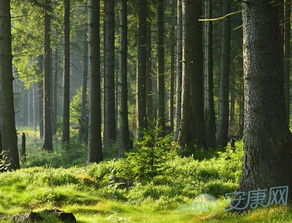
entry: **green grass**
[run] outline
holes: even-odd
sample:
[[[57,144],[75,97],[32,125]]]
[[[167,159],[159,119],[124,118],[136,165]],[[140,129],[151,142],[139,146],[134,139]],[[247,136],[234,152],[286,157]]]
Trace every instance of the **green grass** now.
[[[99,164],[86,165],[86,148],[76,143],[62,149],[58,142],[55,142],[55,152],[51,154],[41,151],[41,142],[36,139],[37,134],[28,130],[24,130],[28,136],[28,153],[27,162],[22,164],[23,169],[12,172],[0,173],[0,214],[13,214],[50,208],[57,208],[71,212],[77,217],[78,222],[83,223],[101,222],[108,223],[187,223],[204,222],[198,217],[199,213],[181,211],[182,205],[191,203],[196,196],[203,193],[208,193],[220,199],[220,207],[215,217],[208,222],[233,222],[272,222],[283,223],[292,222],[292,210],[288,207],[280,206],[263,209],[259,209],[240,215],[231,214],[223,211],[227,201],[221,199],[222,195],[236,190],[241,172],[242,156],[242,142],[237,142],[235,151],[228,147],[224,150],[211,151],[199,152],[193,157],[180,157],[171,153],[167,161],[160,160],[163,170],[158,168],[156,174],[152,174],[150,178],[143,178],[146,170],[139,166],[136,162],[147,159],[147,147],[143,148],[145,153],[138,153],[136,160],[134,155],[126,159],[116,159],[105,161]],[[115,177],[126,179],[128,183],[114,181]],[[115,148],[107,152],[111,158],[115,152]],[[162,147],[167,147],[167,142],[163,140]],[[53,219],[45,222],[55,222]]]

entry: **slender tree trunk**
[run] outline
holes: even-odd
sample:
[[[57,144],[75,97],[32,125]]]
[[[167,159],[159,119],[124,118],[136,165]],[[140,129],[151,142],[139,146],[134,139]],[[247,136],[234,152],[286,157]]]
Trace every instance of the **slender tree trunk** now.
[[[177,48],[177,77],[176,96],[176,125],[175,138],[178,139],[179,129],[181,118],[181,111],[182,91],[182,0],[177,0],[177,42],[176,40]]]
[[[175,24],[176,23],[172,22],[171,33],[171,38],[170,55],[171,59],[170,72],[170,98],[169,115],[171,131],[173,131],[174,127],[174,101],[175,83],[175,38],[176,40],[175,31]],[[175,17],[175,11],[176,1],[174,0],[172,0],[171,7],[171,13],[172,17]]]
[[[220,69],[220,76],[219,99],[219,121],[217,134],[216,136],[217,144],[221,146],[226,146],[228,142],[228,138],[229,116],[229,90],[230,56],[230,44],[231,28],[230,30],[231,24],[231,17],[229,16],[223,20],[222,28],[221,47],[221,53],[220,58],[221,56]],[[231,0],[223,0],[223,15],[230,13],[231,9]]]
[[[44,17],[45,21],[44,45],[45,49],[44,62],[44,88],[43,86],[44,94],[44,142],[43,149],[49,152],[53,151],[52,137],[51,118],[51,78],[52,74],[51,65],[51,39],[50,41],[51,33],[51,19],[50,15],[51,5],[51,0],[45,0],[45,13]]]
[[[290,20],[291,12],[291,1],[289,0],[284,0],[285,3],[284,8],[284,56],[285,64],[284,62],[285,76],[285,95],[286,99],[287,115],[288,124],[290,124],[290,34],[291,24]]]
[[[9,169],[13,169],[12,170],[20,168],[19,161],[17,138],[15,123],[14,99],[13,92],[13,81],[12,66],[11,31],[11,27],[10,0],[0,0],[0,90],[1,112],[1,127],[2,149],[7,151],[7,156],[9,160],[10,164]]]
[[[100,80],[100,24],[100,0],[89,0],[89,78],[90,82],[89,89],[89,130],[88,145],[89,149],[88,162],[99,162],[103,160],[102,152],[101,129],[101,103]]]
[[[70,0],[64,0],[64,8],[65,6],[64,13],[64,68],[63,73],[64,71],[63,96],[63,126],[62,139],[62,143],[65,144],[69,142],[70,140]]]
[[[31,126],[31,102],[32,104],[31,97],[31,89],[28,89],[27,92],[27,118],[28,128],[32,127]]]
[[[104,140],[105,144],[111,143],[112,141],[116,140],[116,122],[115,99],[115,46],[114,42],[115,16],[114,12],[115,0],[105,0],[105,6],[106,18],[105,16],[106,28],[105,32],[106,37],[105,52],[105,60],[106,62],[105,67],[104,88],[105,86],[104,92],[105,96],[104,105]]]
[[[59,67],[59,56],[58,47],[55,51],[55,62],[54,67],[53,90],[53,105],[52,120],[53,118],[52,125],[52,129],[53,135],[55,135],[57,131],[57,127],[58,105],[58,85]]]
[[[147,119],[149,120],[153,119],[153,97],[152,76],[152,57],[151,59],[152,53],[152,39],[151,24],[151,20],[149,17],[147,20],[147,30],[146,43],[147,49],[146,55],[147,53],[146,60],[147,62],[146,67],[146,109]]]
[[[280,30],[280,21],[282,21],[282,5],[264,0],[250,0],[247,4],[243,2],[243,43],[245,102],[244,142],[245,158],[240,186],[240,190],[253,190],[257,188],[267,188],[284,185],[292,187],[291,173],[292,171],[292,156],[291,152],[292,144],[292,139],[287,122],[287,113],[285,105],[285,96],[284,83],[285,79],[283,59],[283,37]]]
[[[119,156],[123,156],[123,154],[131,148],[130,144],[128,120],[128,101],[127,78],[127,66],[128,50],[127,31],[128,27],[127,22],[127,0],[121,0],[120,5],[121,3],[120,25],[121,29],[120,40],[120,69],[121,75],[120,79],[121,83],[121,96],[120,117],[119,116],[120,124],[120,145]]]
[[[201,16],[201,10],[202,4],[200,0],[182,0],[182,8],[184,17],[183,20],[183,80],[182,103],[182,112],[180,132],[178,141],[180,145],[184,147],[195,143],[202,146],[205,146],[205,132],[203,104],[203,63],[202,40],[202,24],[198,21]],[[194,32],[196,35],[194,38]]]
[[[137,94],[136,98],[137,124],[138,137],[142,136],[143,129],[147,129],[146,103],[146,86],[147,56],[147,50],[146,46],[147,42],[146,40],[147,30],[147,1],[143,0],[138,0],[138,33],[137,40],[138,50],[137,55],[138,53],[137,60],[138,58],[137,65]]]
[[[157,29],[158,27],[157,36],[157,49],[158,61],[157,72],[158,100],[158,108],[157,113],[158,123],[158,127],[160,127],[163,135],[165,131],[165,64],[164,59],[165,61],[164,40],[164,30],[165,32],[164,23],[164,0],[157,0]]]
[[[40,139],[43,139],[44,134],[43,117],[43,83],[42,81],[38,83],[38,88],[39,104],[39,127],[40,135]]]
[[[206,70],[207,75],[206,79],[207,85],[207,102],[205,114],[206,122],[206,141],[208,146],[213,147],[215,146],[216,142],[215,134],[216,130],[215,121],[214,97],[213,75],[213,26],[212,22],[207,22],[206,27],[206,55],[207,59]],[[212,18],[212,12],[213,8],[212,4],[212,0],[208,0],[205,4],[206,4],[206,17],[208,18]]]
[[[88,70],[88,48],[87,35],[85,35],[84,42],[84,47],[83,64],[82,91],[82,97],[81,114],[80,121],[79,140],[80,142],[87,143],[88,141],[88,124],[87,99],[87,90]]]

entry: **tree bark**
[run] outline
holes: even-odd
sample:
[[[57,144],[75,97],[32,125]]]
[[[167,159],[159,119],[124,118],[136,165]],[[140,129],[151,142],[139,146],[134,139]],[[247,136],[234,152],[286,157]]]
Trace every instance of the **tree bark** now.
[[[58,105],[58,84],[59,66],[59,56],[58,47],[55,51],[55,60],[54,67],[53,84],[53,103],[52,120],[52,129],[53,135],[55,135],[57,131],[57,123]]]
[[[1,129],[2,145],[2,149],[7,151],[7,156],[10,162],[9,169],[20,169],[19,160],[17,137],[15,123],[14,99],[13,90],[13,84],[12,61],[12,54],[11,43],[12,39],[11,34],[11,27],[10,0],[0,0],[0,90],[1,112]]]
[[[175,138],[178,139],[180,123],[181,119],[181,111],[182,91],[182,0],[177,0],[177,36],[176,40],[177,48],[177,77],[176,96],[176,123]]]
[[[45,0],[44,17],[45,23],[44,44],[45,51],[44,60],[44,88],[43,86],[44,94],[44,142],[43,149],[49,152],[53,151],[52,137],[51,118],[51,78],[52,74],[51,65],[51,39],[50,41],[51,35],[51,18],[50,14],[51,6],[51,0]]]
[[[162,134],[164,134],[165,130],[165,99],[164,101],[165,93],[165,66],[164,59],[165,61],[164,40],[164,35],[165,30],[164,25],[164,0],[157,0],[157,29],[158,27],[157,36],[157,58],[158,62],[157,69],[157,76],[158,98],[158,106],[157,115],[158,127],[161,128]]]
[[[115,1],[113,0],[105,0],[105,11],[106,15],[105,16],[106,28],[105,32],[106,37],[105,48],[105,67],[104,88],[105,86],[104,92],[105,96],[104,103],[104,140],[105,144],[111,143],[116,140],[116,126],[115,91],[115,46],[114,41],[115,41],[114,37],[115,29],[115,15],[114,11]]]
[[[152,35],[151,26],[152,26],[150,17],[147,20],[147,31],[146,42],[147,50],[146,55],[147,53],[146,60],[147,61],[146,68],[146,109],[147,119],[149,120],[153,119],[153,91],[152,80],[153,82],[152,73],[152,57],[151,59],[152,53]]]
[[[229,86],[230,64],[230,47],[231,25],[231,17],[229,16],[223,20],[222,29],[221,45],[220,66],[220,71],[219,102],[219,118],[218,129],[216,137],[217,145],[222,146],[226,146],[228,142],[228,138],[229,116]],[[224,15],[230,13],[231,9],[231,0],[223,0],[222,10]]]
[[[182,101],[182,113],[179,137],[178,140],[180,145],[184,147],[195,143],[202,146],[205,146],[205,132],[203,104],[203,63],[202,40],[202,26],[198,19],[201,17],[201,10],[202,4],[200,0],[182,0],[183,20],[183,71],[183,78]],[[194,38],[194,32],[196,35]]]
[[[170,98],[169,112],[170,126],[172,132],[174,128],[174,101],[175,83],[175,41],[176,37],[175,32],[175,22],[172,22],[171,27],[171,32],[170,30],[171,36],[170,55],[171,59],[170,70]],[[175,11],[176,1],[174,0],[172,0],[171,7],[171,16],[174,17],[175,17]]]
[[[206,91],[207,97],[207,102],[205,114],[206,124],[206,142],[209,147],[214,147],[216,143],[215,133],[216,131],[215,119],[214,98],[214,94],[213,73],[213,25],[210,21],[206,23],[206,55],[207,59],[206,70],[207,93]],[[206,18],[212,18],[212,14],[213,7],[212,0],[207,0],[205,4],[206,4]]]
[[[143,130],[147,128],[146,103],[146,74],[147,68],[146,70],[147,64],[146,65],[147,57],[147,50],[146,46],[147,42],[146,40],[147,30],[147,9],[148,1],[142,0],[138,0],[138,30],[137,43],[138,47],[137,58],[138,59],[137,63],[137,92],[136,101],[137,123],[137,132],[138,137],[142,137]]]
[[[64,0],[64,63],[63,92],[63,124],[62,139],[62,143],[65,144],[70,142],[70,0]]]
[[[120,116],[119,118],[120,122],[120,143],[119,156],[121,157],[123,156],[125,152],[129,150],[131,146],[129,135],[128,116],[128,92],[127,85],[128,87],[127,80],[127,66],[128,50],[127,29],[128,31],[127,16],[127,0],[121,0],[120,5],[121,3],[120,25],[121,29],[120,38],[120,71],[121,75],[120,79],[121,83],[121,87],[120,91],[121,95]]]
[[[285,64],[284,62],[285,78],[285,94],[286,100],[287,114],[288,126],[290,123],[290,35],[291,23],[290,19],[291,13],[291,1],[289,0],[284,0],[285,4],[284,5],[284,56]]]
[[[82,98],[81,113],[80,122],[79,137],[79,141],[83,143],[87,143],[88,141],[88,120],[87,103],[88,105],[87,98],[87,91],[88,71],[88,46],[87,35],[85,35],[84,42],[84,47],[83,64],[83,68],[82,87]],[[88,30],[85,30],[85,34],[87,31]]]
[[[292,145],[291,138],[291,134],[288,128],[284,86],[283,39],[280,29],[280,21],[282,21],[282,6],[265,0],[251,0],[247,3],[243,3],[243,47],[244,69],[245,120],[244,125],[244,145],[245,157],[241,182],[240,183],[240,190],[253,190],[257,188],[261,188],[265,189],[275,186],[287,186],[292,187],[292,180],[291,178],[292,166],[291,162],[292,158],[291,151]]]
[[[103,160],[102,150],[101,131],[101,103],[100,80],[100,24],[100,0],[89,0],[89,78],[90,82],[89,89],[89,130],[88,145],[89,149],[88,162],[95,162],[97,163]]]

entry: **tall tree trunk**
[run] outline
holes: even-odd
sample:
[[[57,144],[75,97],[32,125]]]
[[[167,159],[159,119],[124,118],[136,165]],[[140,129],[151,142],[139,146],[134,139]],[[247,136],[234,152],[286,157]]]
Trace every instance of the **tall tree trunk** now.
[[[216,136],[217,144],[221,146],[226,146],[228,142],[228,138],[229,116],[229,84],[230,62],[230,51],[231,21],[231,17],[229,16],[223,20],[222,28],[221,47],[220,75],[219,98],[219,119],[217,135]],[[222,10],[224,15],[230,13],[231,9],[231,0],[223,0]]]
[[[287,119],[287,114],[285,104],[283,50],[283,37],[280,30],[280,21],[282,21],[282,5],[264,0],[250,0],[247,4],[243,2],[243,32],[244,86],[245,103],[244,144],[245,158],[240,186],[240,190],[253,190],[257,188],[266,188],[283,185],[292,187],[291,173],[292,171],[292,156],[291,151],[292,145],[291,134],[288,128]]]
[[[165,66],[164,59],[165,61],[164,40],[164,9],[164,0],[157,0],[157,29],[158,27],[157,36],[157,53],[158,61],[157,72],[158,100],[158,108],[157,113],[158,123],[158,127],[162,129],[162,134],[164,134],[165,128]]]
[[[205,146],[205,132],[203,104],[203,63],[202,40],[202,26],[199,20],[201,13],[202,4],[200,0],[182,0],[183,20],[183,80],[182,103],[182,113],[180,131],[178,140],[180,145],[184,147],[195,143],[202,146]],[[197,35],[194,37],[194,33]]]
[[[170,55],[171,59],[170,72],[170,98],[169,115],[171,131],[173,131],[174,127],[174,101],[175,83],[175,38],[176,40],[175,31],[175,24],[176,23],[172,22],[171,32],[171,36]],[[175,17],[175,13],[176,1],[174,0],[172,0],[171,7],[171,14],[174,19]]]
[[[143,129],[147,128],[146,105],[146,87],[147,55],[147,50],[146,46],[147,42],[146,40],[147,30],[147,9],[148,1],[142,0],[138,0],[138,30],[137,43],[138,47],[137,58],[138,59],[137,64],[137,90],[136,101],[137,123],[137,132],[138,138],[142,136]]]
[[[43,139],[44,133],[43,116],[43,83],[42,81],[38,83],[38,88],[39,104],[39,127],[40,135],[40,139]]]
[[[177,42],[176,40],[177,48],[177,77],[176,96],[176,123],[175,138],[178,139],[181,117],[181,111],[182,91],[182,0],[177,0]]]
[[[58,47],[55,51],[55,60],[54,67],[53,84],[53,104],[52,121],[52,129],[53,135],[55,135],[57,131],[57,120],[58,110],[57,112],[58,106],[58,85],[59,67],[59,56]]]
[[[44,142],[43,149],[49,152],[53,151],[52,137],[51,118],[51,78],[52,74],[51,65],[51,39],[50,41],[51,35],[51,18],[50,14],[51,6],[51,0],[45,0],[44,17],[45,23],[44,44],[45,51],[44,58],[44,88],[43,86],[44,94]]]
[[[101,131],[101,103],[100,80],[100,24],[100,0],[89,0],[89,78],[90,82],[89,89],[89,130],[88,145],[89,149],[88,162],[99,162],[103,160],[102,150]]]
[[[88,141],[88,121],[87,102],[87,90],[88,70],[88,46],[87,35],[85,35],[84,42],[84,47],[83,64],[83,68],[82,87],[82,98],[81,113],[80,122],[79,137],[79,141],[85,143],[89,142]],[[86,30],[85,33],[87,32]]]
[[[121,75],[120,79],[121,83],[121,87],[120,91],[121,95],[120,118],[119,116],[120,124],[120,140],[119,138],[120,143],[119,156],[123,156],[124,152],[130,149],[131,145],[129,136],[128,115],[128,101],[127,78],[127,68],[128,48],[127,31],[128,27],[127,22],[127,0],[121,0],[120,5],[121,3],[120,25],[121,29],[120,40],[120,69]]]
[[[152,73],[152,57],[151,59],[152,53],[152,37],[151,26],[152,26],[150,17],[147,20],[147,29],[146,44],[147,50],[146,55],[147,53],[146,60],[147,61],[146,68],[146,109],[147,119],[149,120],[153,119],[153,91],[152,80],[153,82]]]
[[[15,123],[14,99],[13,90],[13,85],[12,64],[11,33],[11,23],[10,4],[10,0],[0,0],[0,90],[1,112],[1,127],[2,149],[7,151],[7,156],[10,162],[9,169],[13,169],[12,170],[20,168],[19,161],[17,138]]]
[[[115,20],[115,15],[114,11],[115,1],[113,0],[105,0],[105,11],[106,15],[105,16],[106,28],[105,33],[106,37],[105,48],[105,67],[104,88],[105,86],[104,93],[104,134],[104,140],[105,144],[110,143],[116,139],[116,126],[115,95],[115,46],[114,42]]]
[[[284,8],[284,56],[285,64],[284,62],[285,78],[285,95],[286,99],[287,115],[288,124],[290,124],[290,57],[290,35],[291,23],[290,19],[291,13],[291,1],[289,0],[284,0],[285,3]]]
[[[70,140],[70,0],[64,0],[64,66],[63,93],[63,126],[62,139],[62,143],[65,144],[69,142]]]
[[[207,59],[206,70],[207,77],[206,75],[207,89],[207,102],[205,114],[206,124],[206,142],[208,146],[213,147],[215,146],[216,142],[215,134],[216,130],[215,121],[214,97],[213,75],[213,26],[212,22],[207,22],[206,25],[206,55]],[[206,18],[212,18],[212,11],[213,9],[212,0],[208,0],[205,4],[206,4]]]

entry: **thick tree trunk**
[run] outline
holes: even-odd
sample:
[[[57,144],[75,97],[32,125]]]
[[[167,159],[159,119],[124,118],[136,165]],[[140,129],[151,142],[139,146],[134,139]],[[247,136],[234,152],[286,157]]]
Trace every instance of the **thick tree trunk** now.
[[[292,187],[292,181],[291,177],[292,169],[292,157],[291,152],[292,144],[287,122],[287,114],[285,104],[283,50],[283,37],[280,30],[280,21],[282,21],[282,6],[265,0],[251,0],[243,4],[243,47],[244,69],[245,120],[244,127],[244,142],[245,158],[240,186],[240,190],[253,190],[259,188],[267,189],[274,186],[287,186]]]
[[[129,150],[131,146],[129,135],[128,116],[128,92],[127,85],[128,87],[127,80],[127,66],[128,50],[127,31],[128,27],[127,22],[127,0],[121,0],[120,5],[121,3],[120,25],[121,29],[120,40],[120,69],[121,75],[120,79],[121,83],[121,87],[120,91],[121,95],[120,116],[119,118],[120,124],[120,135],[119,143],[120,141],[119,157],[123,156],[125,152]]]
[[[19,161],[17,138],[15,123],[14,99],[13,92],[12,58],[11,39],[11,23],[10,4],[10,0],[0,0],[0,90],[1,112],[1,129],[2,145],[2,149],[7,151],[7,156],[9,160],[10,164],[9,169],[13,169],[12,170],[20,168]]]
[[[104,134],[104,140],[105,144],[111,143],[112,141],[116,140],[116,122],[115,99],[115,46],[114,42],[115,24],[115,16],[114,12],[115,0],[105,0],[105,11],[106,15],[105,16],[106,28],[105,32],[106,37],[105,48],[105,67],[104,88],[105,86],[104,93]]]
[[[176,123],[175,138],[178,139],[179,130],[181,118],[181,111],[182,91],[182,0],[177,0],[177,36],[176,40],[177,48],[177,77],[176,96]]]
[[[165,61],[164,42],[164,30],[165,32],[164,23],[164,0],[157,0],[157,29],[158,27],[157,36],[157,58],[158,62],[157,69],[157,76],[158,98],[158,106],[157,115],[158,127],[161,128],[162,134],[164,134],[165,130],[165,66],[164,59]]]
[[[88,141],[88,125],[87,98],[87,90],[88,70],[88,46],[87,35],[85,35],[84,42],[84,47],[83,64],[83,68],[82,87],[82,98],[81,113],[80,122],[79,137],[79,141],[83,143],[87,143]],[[87,32],[86,30],[85,33]]]
[[[202,24],[198,21],[201,16],[201,7],[202,5],[200,0],[182,0],[183,20],[183,79],[182,102],[182,113],[180,130],[178,142],[183,147],[195,143],[202,146],[205,146],[205,132],[203,104],[203,64],[202,41]],[[194,32],[196,35],[194,38]]]
[[[137,55],[138,53],[137,60],[138,58],[137,65],[137,92],[136,101],[137,123],[137,132],[138,138],[142,136],[143,129],[147,128],[146,105],[146,83],[147,51],[146,45],[147,43],[146,39],[147,31],[147,1],[143,0],[138,0],[138,33],[137,40],[138,50]]]
[[[51,78],[52,74],[51,65],[51,39],[50,41],[51,33],[51,19],[50,15],[51,5],[51,0],[45,0],[45,12],[44,17],[45,23],[44,44],[45,51],[44,60],[44,88],[43,86],[44,94],[44,142],[43,149],[49,152],[53,151],[52,137],[51,118]]]
[[[285,95],[286,99],[287,115],[288,124],[290,124],[290,57],[290,35],[291,23],[290,19],[291,13],[291,1],[289,0],[284,0],[285,3],[284,8],[284,56],[285,64],[284,62],[285,76]]]
[[[63,124],[62,139],[62,143],[65,144],[69,142],[70,140],[70,0],[64,0],[64,64],[63,91]]]
[[[206,59],[207,57],[206,72],[207,76],[206,77],[207,92],[206,93],[207,103],[205,107],[206,108],[205,112],[206,128],[206,142],[209,147],[214,147],[216,143],[215,133],[216,131],[215,119],[214,98],[213,74],[213,26],[212,22],[207,22],[206,25]],[[206,18],[212,18],[212,12],[213,8],[212,4],[212,0],[208,0],[205,4],[206,4]]]
[[[230,47],[231,25],[231,17],[229,16],[223,20],[222,29],[221,45],[220,66],[220,75],[219,98],[219,118],[218,129],[216,137],[217,145],[226,146],[228,142],[228,138],[229,116],[229,84],[230,62]],[[230,13],[231,7],[231,0],[223,0],[223,6],[222,4],[223,10],[222,9],[223,15]]]
[[[88,145],[89,149],[88,162],[99,162],[103,160],[102,152],[101,129],[101,103],[100,80],[100,24],[100,4],[99,0],[89,0],[89,78],[90,82],[89,89],[89,130]]]

